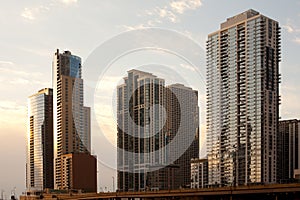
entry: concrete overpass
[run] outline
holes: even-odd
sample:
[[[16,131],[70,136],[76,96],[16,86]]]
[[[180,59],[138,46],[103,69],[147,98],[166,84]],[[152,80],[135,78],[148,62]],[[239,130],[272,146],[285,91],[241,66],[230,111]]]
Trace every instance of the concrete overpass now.
[[[183,189],[173,190],[155,191],[133,192],[120,192],[108,193],[86,194],[62,194],[58,195],[52,194],[47,194],[43,195],[43,199],[48,199],[55,200],[60,199],[73,200],[77,199],[81,200],[112,199],[120,200],[143,199],[189,199],[212,200],[300,200],[300,184],[299,183],[295,184],[284,184],[262,185],[232,187],[204,188],[206,189]],[[31,200],[32,198],[24,196],[20,200]]]

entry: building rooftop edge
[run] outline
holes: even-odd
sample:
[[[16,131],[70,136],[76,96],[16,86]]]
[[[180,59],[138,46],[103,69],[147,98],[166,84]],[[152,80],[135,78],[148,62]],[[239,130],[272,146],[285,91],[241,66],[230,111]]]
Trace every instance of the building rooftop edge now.
[[[132,69],[126,72],[129,72],[127,73],[134,72],[132,73],[136,72],[137,73],[150,75],[156,77],[156,76],[149,72],[147,72],[135,69]]]
[[[30,97],[36,96],[42,94],[49,94],[49,91],[53,91],[53,88],[44,88],[39,90],[38,89],[38,93],[37,91],[36,93],[29,96],[28,98],[32,98]]]
[[[185,86],[184,84],[180,83],[173,83],[175,84],[171,84],[166,86],[167,88],[174,87],[186,89],[193,90],[195,90],[191,87]]]
[[[208,37],[210,37],[218,33],[228,29],[242,23],[243,22],[251,20],[259,17],[263,17],[276,21],[276,20],[270,18],[260,13],[259,12],[252,9],[250,9],[234,16],[227,18],[227,21],[221,23],[220,25],[220,29],[216,31],[212,32],[208,34]],[[245,15],[250,12],[252,12],[252,15],[244,16],[244,19],[241,19],[237,20],[233,23],[232,21],[238,17],[244,14]],[[232,23],[229,23],[230,22]]]
[[[55,53],[55,55],[62,55],[71,56],[80,60],[81,60],[81,57],[77,56],[78,55],[73,55],[71,51],[66,49],[67,50],[62,50],[64,51],[60,53],[59,49],[57,49]]]
[[[279,123],[288,122],[296,121],[300,121],[300,119],[293,118],[295,119],[289,119],[279,120]]]

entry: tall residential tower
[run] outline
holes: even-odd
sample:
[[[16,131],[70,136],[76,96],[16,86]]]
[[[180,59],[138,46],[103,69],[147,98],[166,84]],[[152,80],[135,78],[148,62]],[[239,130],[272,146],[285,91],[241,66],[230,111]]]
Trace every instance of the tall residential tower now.
[[[192,89],[181,84],[173,84],[166,87],[166,107],[167,115],[166,124],[165,128],[168,135],[168,139],[171,143],[170,144],[169,152],[167,154],[168,159],[176,165],[178,166],[175,178],[175,188],[184,187],[189,187],[191,180],[191,159],[199,157],[199,118],[198,95],[198,91]]]
[[[91,161],[91,163],[94,163],[94,157],[90,155],[91,148],[90,141],[90,109],[84,106],[83,84],[81,58],[72,54],[68,51],[60,53],[58,49],[54,56],[53,65],[53,98],[54,120],[54,139],[55,144],[54,148],[55,152],[55,189],[82,189],[91,191],[94,190],[95,186],[87,185],[87,188],[83,187],[85,184],[80,184],[80,180],[74,179],[80,175],[74,173],[80,171],[73,168],[77,166],[82,169],[84,169],[84,166],[74,165],[75,161],[81,158],[85,158],[87,156],[81,156],[77,154],[87,154]],[[81,171],[80,177],[84,183],[85,179],[84,174],[87,169]],[[92,169],[93,170],[96,178],[96,172],[93,166]]]
[[[53,172],[53,104],[52,106],[53,96],[52,89],[46,88],[41,90],[37,93],[33,95],[28,98],[28,123],[27,146],[26,176],[26,187],[28,191],[41,190],[48,188],[52,189],[54,184],[53,177],[54,179]]]
[[[165,87],[165,80],[161,79],[150,73],[137,70],[130,70],[127,77],[124,78],[124,84],[118,86],[117,91],[117,113],[118,133],[117,137],[118,145],[118,189],[121,191],[129,191],[150,190],[157,189],[161,190],[168,189],[175,189],[181,186],[186,186],[190,184],[190,176],[191,172],[190,163],[191,159],[199,156],[199,119],[198,92],[181,84],[175,84]]]
[[[280,79],[279,75],[280,49],[280,28],[277,22],[253,10],[249,10],[228,19],[222,24],[219,31],[209,34],[207,42],[207,144],[209,175],[209,185],[240,185],[254,183],[272,183],[276,182],[276,144],[278,128],[279,111],[279,87]]]
[[[165,81],[150,73],[134,70],[130,70],[127,77],[124,78],[124,84],[118,86],[117,91],[117,117],[118,131],[117,135],[118,149],[118,155],[117,159],[118,169],[118,189],[121,191],[134,191],[145,190],[147,186],[147,174],[152,166],[153,167],[165,164],[165,153],[164,148],[165,142],[165,136],[162,130],[164,123],[163,117],[165,101],[164,94],[164,87]]]

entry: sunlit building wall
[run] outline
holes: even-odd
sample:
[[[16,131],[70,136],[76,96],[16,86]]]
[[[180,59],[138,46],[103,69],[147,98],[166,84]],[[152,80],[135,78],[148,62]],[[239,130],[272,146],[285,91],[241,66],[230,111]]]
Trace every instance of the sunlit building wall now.
[[[279,73],[280,51],[280,28],[277,22],[253,10],[252,9],[227,19],[227,21],[221,24],[220,30],[208,35],[207,46],[207,144],[209,175],[209,185],[241,185],[255,183],[276,183],[276,144],[278,128],[279,110],[279,87],[280,77]]]
[[[53,180],[53,113],[53,92],[51,88],[46,88],[41,90],[37,93],[33,95],[28,98],[28,122],[27,146],[26,173],[26,187],[28,191],[42,190],[46,188],[53,188],[54,181]]]
[[[81,58],[77,56],[72,55],[70,51],[65,51],[61,54],[58,49],[54,56],[52,67],[53,66],[52,76],[53,80],[53,98],[54,120],[54,137],[55,145],[54,143],[55,157],[55,189],[72,189],[71,185],[62,184],[64,169],[61,162],[62,156],[66,154],[79,153],[83,153],[90,154],[90,116],[86,117],[90,111],[84,107],[83,84]]]
[[[208,187],[208,162],[207,158],[199,159],[200,158],[195,158],[191,160],[191,166],[190,164],[191,170],[191,180],[190,178],[191,184],[191,188],[204,188]]]

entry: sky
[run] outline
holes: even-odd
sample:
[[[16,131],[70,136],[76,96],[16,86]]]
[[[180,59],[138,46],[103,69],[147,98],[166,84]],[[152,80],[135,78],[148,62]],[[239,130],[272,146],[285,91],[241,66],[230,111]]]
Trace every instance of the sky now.
[[[199,63],[205,63],[205,43],[208,34],[219,29],[219,25],[228,18],[251,8],[279,22],[281,27],[282,47],[282,61],[280,65],[280,72],[282,76],[282,82],[280,86],[281,100],[280,113],[281,119],[300,118],[300,104],[298,104],[300,97],[298,78],[300,71],[299,53],[300,49],[300,0],[281,1],[277,0],[229,0],[225,1],[215,0],[175,0],[171,1],[161,0],[144,1],[138,0],[125,1],[121,0],[32,0],[22,1],[1,1],[0,12],[0,78],[0,143],[0,190],[3,190],[8,197],[15,186],[18,195],[25,190],[25,171],[27,116],[27,97],[35,93],[42,88],[51,87],[51,68],[53,56],[56,49],[64,50],[68,49],[74,54],[80,56],[83,62],[83,76],[86,85],[85,90],[89,92],[89,86],[97,88],[93,97],[87,94],[85,100],[87,106],[91,106],[95,111],[98,105],[104,106],[94,119],[92,126],[92,143],[93,153],[99,157],[98,176],[98,189],[112,190],[112,177],[116,180],[115,170],[104,159],[115,157],[106,148],[106,139],[113,145],[115,138],[116,129],[114,121],[105,114],[114,115],[114,106],[115,93],[108,90],[123,82],[122,77],[126,76],[126,71],[133,68],[145,69],[165,79],[168,84],[176,82],[176,77],[180,78],[190,86],[199,90],[200,99],[201,103],[205,95],[203,82],[205,73],[201,71],[206,66],[200,66],[200,73],[196,74],[194,68],[169,52],[163,52],[156,49],[147,51],[128,53],[112,62],[109,70],[103,72],[96,82],[89,79],[85,64],[95,55],[100,57],[97,64],[101,64],[105,54],[97,54],[97,48],[99,53],[118,52],[118,46],[109,49],[111,44],[117,45],[117,41],[121,38],[120,47],[126,47],[128,41],[124,41],[127,31],[131,31],[129,36],[144,28],[153,27],[171,32],[171,39],[177,38],[179,33],[186,38],[180,42],[193,42],[199,46]],[[202,144],[201,155],[205,154],[204,132],[205,128],[205,109],[200,105],[201,117]],[[179,42],[171,42],[179,52],[180,45],[187,46]],[[101,123],[104,134],[98,134],[97,124]],[[167,39],[153,35],[153,38],[160,38],[159,42]],[[108,49],[104,49],[105,44],[109,44]],[[101,70],[92,68],[100,74]],[[188,50],[183,53],[188,57]],[[140,42],[147,39],[140,38]]]

